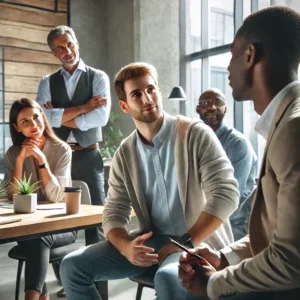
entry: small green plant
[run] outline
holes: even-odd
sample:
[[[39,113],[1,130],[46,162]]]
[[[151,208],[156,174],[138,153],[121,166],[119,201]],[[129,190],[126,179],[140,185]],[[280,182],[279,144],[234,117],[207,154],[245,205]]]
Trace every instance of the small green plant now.
[[[31,194],[40,188],[39,183],[41,182],[39,181],[35,183],[31,184],[30,183],[32,174],[31,173],[28,179],[27,179],[25,174],[24,172],[23,178],[16,178],[15,176],[16,184],[12,184],[18,192],[18,194],[24,195]]]
[[[110,160],[119,146],[123,137],[123,134],[120,129],[120,125],[118,121],[120,117],[117,113],[111,112],[110,115],[109,120],[107,124],[104,129],[103,141],[101,145],[100,151],[103,158],[104,159]]]
[[[7,180],[1,180],[0,183],[0,197],[4,197],[7,196],[8,193],[10,188],[10,182]]]

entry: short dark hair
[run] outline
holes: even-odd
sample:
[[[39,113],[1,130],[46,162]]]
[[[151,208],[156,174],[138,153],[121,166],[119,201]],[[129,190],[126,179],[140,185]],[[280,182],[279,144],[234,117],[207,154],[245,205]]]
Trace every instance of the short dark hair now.
[[[48,35],[47,37],[47,41],[49,48],[50,46],[51,51],[55,51],[53,43],[53,39],[61,35],[68,33],[72,37],[74,41],[78,43],[74,30],[70,27],[65,25],[60,25],[52,29],[51,30]]]
[[[244,43],[243,51],[252,43],[256,48],[259,56],[263,56],[271,62],[282,66],[298,68],[300,57],[300,14],[297,12],[285,6],[271,6],[253,13],[246,18],[235,36],[242,39]]]
[[[157,85],[158,83],[158,76],[156,68],[152,65],[147,63],[141,62],[134,62],[136,63],[132,63],[125,66],[115,75],[114,86],[118,99],[126,101],[126,95],[125,91],[124,86],[125,81],[135,78],[142,77],[146,75],[150,75],[154,80]]]

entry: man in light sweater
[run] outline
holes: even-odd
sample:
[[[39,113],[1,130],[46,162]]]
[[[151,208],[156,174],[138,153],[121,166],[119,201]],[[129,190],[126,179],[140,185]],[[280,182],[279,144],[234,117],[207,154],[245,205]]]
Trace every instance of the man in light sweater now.
[[[299,220],[300,202],[300,86],[297,75],[300,58],[300,14],[286,7],[272,6],[247,16],[236,35],[232,47],[232,57],[228,68],[230,84],[233,90],[233,97],[238,101],[253,100],[256,112],[261,116],[256,125],[256,130],[266,138],[267,142],[256,194],[253,201],[249,225],[249,235],[237,242],[232,244],[218,252],[206,247],[195,250],[207,260],[193,261],[193,268],[189,262],[189,255],[182,255],[179,275],[189,292],[200,297],[208,295],[212,299],[217,299],[223,296],[235,295],[225,299],[285,299],[289,300],[300,299],[300,224]]]
[[[158,85],[156,69],[151,65],[144,63],[132,63],[121,69],[116,76],[114,84],[122,111],[131,115],[137,129],[123,142],[116,152],[111,163],[108,194],[105,205],[103,227],[108,241],[100,242],[83,250],[77,251],[65,257],[61,267],[61,275],[67,298],[74,300],[101,299],[93,283],[97,281],[126,278],[142,274],[152,267],[158,269],[154,279],[158,300],[182,299],[186,293],[180,283],[177,272],[181,250],[169,242],[170,236],[189,247],[205,241],[218,250],[234,240],[228,218],[237,207],[239,194],[231,165],[214,132],[199,120],[192,120],[181,116],[173,117],[162,110],[162,98]],[[133,235],[126,229],[133,207],[140,226]]]
[[[250,142],[242,133],[231,127],[224,122],[224,117],[227,111],[227,107],[225,101],[225,96],[222,91],[216,88],[212,88],[205,91],[200,95],[198,104],[196,107],[196,111],[204,122],[213,129],[228,157],[234,169],[234,175],[238,182],[238,187],[240,194],[240,199],[238,208],[230,217],[230,221],[235,241],[245,236],[248,232],[248,222],[252,200],[252,194],[255,183],[256,167],[257,157],[253,148]]]

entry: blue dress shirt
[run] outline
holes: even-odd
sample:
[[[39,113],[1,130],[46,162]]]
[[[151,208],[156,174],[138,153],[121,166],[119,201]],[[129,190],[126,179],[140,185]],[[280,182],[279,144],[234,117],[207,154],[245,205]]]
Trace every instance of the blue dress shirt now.
[[[178,188],[174,153],[177,128],[177,123],[173,121],[171,116],[164,112],[164,118],[162,126],[158,133],[152,140],[154,146],[145,145],[141,140],[137,132],[137,138],[136,147],[138,155],[138,159],[139,169],[141,177],[141,181],[146,200],[147,207],[157,234],[175,236],[180,236],[187,232],[188,228],[185,220],[183,208],[181,202]]]
[[[238,182],[238,189],[240,193],[240,197],[239,208],[251,193],[255,185],[256,169],[257,156],[249,140],[241,133],[235,129],[228,126],[223,121],[221,125],[215,132],[225,151],[233,167],[234,171],[234,175]],[[234,219],[244,219],[249,217],[244,215],[237,209],[230,218],[231,222]]]

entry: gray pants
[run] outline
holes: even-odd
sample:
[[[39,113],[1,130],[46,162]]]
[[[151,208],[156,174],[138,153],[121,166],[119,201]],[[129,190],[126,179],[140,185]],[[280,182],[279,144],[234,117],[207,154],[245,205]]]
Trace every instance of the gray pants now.
[[[47,294],[47,286],[45,281],[48,269],[50,253],[51,249],[60,247],[74,243],[77,237],[77,232],[70,232],[50,235],[41,238],[37,238],[20,242],[18,243],[22,248],[23,252],[26,253],[25,276],[25,291],[32,290],[36,290],[43,294]]]
[[[104,187],[104,180],[103,161],[99,149],[87,149],[79,151],[72,151],[72,165],[71,174],[73,180],[80,180],[86,182],[89,188],[90,193],[91,197],[91,203],[94,205],[104,205],[105,196]],[[97,228],[86,230],[86,244],[88,245],[96,243],[105,240],[103,233],[102,227],[100,226]]]

